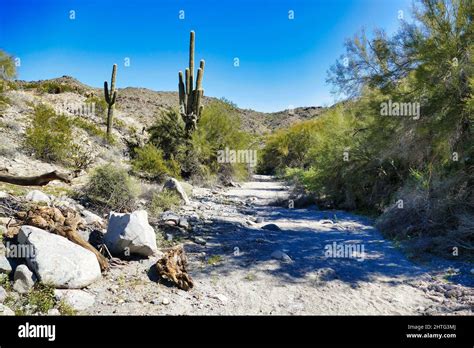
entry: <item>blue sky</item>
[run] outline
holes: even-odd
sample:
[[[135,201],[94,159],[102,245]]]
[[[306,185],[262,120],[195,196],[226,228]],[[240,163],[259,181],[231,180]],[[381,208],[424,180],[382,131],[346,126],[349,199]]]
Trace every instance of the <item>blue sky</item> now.
[[[380,27],[390,33],[399,27],[398,11],[403,10],[406,19],[411,7],[411,0],[186,0],[0,0],[0,48],[21,59],[21,65],[18,70],[18,79],[37,80],[70,75],[89,85],[100,87],[110,76],[112,63],[118,63],[117,87],[134,86],[166,91],[177,90],[177,72],[186,68],[188,57],[189,31],[196,30],[196,66],[200,58],[206,60],[204,83],[205,95],[230,99],[240,107],[264,111],[278,111],[292,106],[331,105],[335,98],[330,94],[331,86],[326,84],[327,70],[343,52],[343,42],[363,28],[368,32]],[[239,58],[240,66],[234,67],[234,58]],[[126,57],[130,59],[130,67],[124,67]],[[184,10],[185,20],[179,18],[180,10]],[[75,11],[75,19],[69,19],[71,10]],[[294,12],[294,19],[288,19],[290,10]]]

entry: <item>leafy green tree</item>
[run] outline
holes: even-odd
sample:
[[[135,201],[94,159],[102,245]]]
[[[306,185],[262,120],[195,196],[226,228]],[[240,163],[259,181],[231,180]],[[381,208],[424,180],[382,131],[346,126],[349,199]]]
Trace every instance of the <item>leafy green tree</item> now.
[[[15,63],[14,58],[1,49],[0,52],[0,79],[6,80],[15,78],[16,76],[16,67]]]

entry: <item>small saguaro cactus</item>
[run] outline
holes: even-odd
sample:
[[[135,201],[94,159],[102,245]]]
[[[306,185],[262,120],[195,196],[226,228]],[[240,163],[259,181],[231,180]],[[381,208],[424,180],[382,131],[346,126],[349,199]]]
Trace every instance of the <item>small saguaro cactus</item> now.
[[[110,139],[113,123],[114,104],[115,104],[117,92],[116,93],[115,86],[116,78],[117,64],[114,63],[112,73],[110,90],[109,90],[107,81],[104,82],[104,91],[105,99],[108,105],[107,124],[107,137]]]
[[[179,95],[180,113],[185,123],[185,129],[188,136],[197,128],[197,124],[201,115],[203,107],[202,102],[204,91],[202,88],[202,81],[204,72],[205,60],[200,60],[200,67],[198,68],[196,82],[194,88],[194,59],[195,37],[194,31],[190,31],[190,38],[189,63],[189,68],[186,68],[185,73],[185,79],[183,79],[183,72],[179,70],[179,82],[178,86],[179,90]]]

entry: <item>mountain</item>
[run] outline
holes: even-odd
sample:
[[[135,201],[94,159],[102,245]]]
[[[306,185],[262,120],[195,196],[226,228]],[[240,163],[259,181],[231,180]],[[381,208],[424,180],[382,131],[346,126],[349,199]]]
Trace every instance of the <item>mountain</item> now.
[[[151,125],[154,121],[155,116],[166,110],[177,107],[178,103],[178,92],[155,91],[145,88],[128,87],[118,89],[117,102],[118,117],[124,116],[133,118],[144,126]],[[241,117],[243,128],[247,131],[254,133],[261,134],[266,133],[278,128],[287,126],[301,120],[306,120],[320,115],[326,108],[316,106],[309,107],[299,107],[292,110],[286,110],[269,113],[261,112],[249,109],[243,109],[236,107],[236,110]],[[49,94],[59,94],[67,92],[74,93],[86,97],[95,96],[103,98],[103,89],[91,87],[70,76],[63,76],[63,77],[46,80],[34,81],[17,81],[18,86],[25,90],[39,90]],[[205,105],[217,98],[205,96],[203,103]]]

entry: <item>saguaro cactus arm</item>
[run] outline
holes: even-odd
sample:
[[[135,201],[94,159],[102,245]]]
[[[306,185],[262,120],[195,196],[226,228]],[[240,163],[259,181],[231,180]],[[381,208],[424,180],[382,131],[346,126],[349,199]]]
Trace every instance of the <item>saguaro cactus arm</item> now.
[[[178,89],[179,91],[179,100],[180,110],[181,114],[185,109],[186,111],[186,96],[185,87],[183,79],[183,75],[182,71],[179,71],[179,75],[178,73],[179,79]]]
[[[194,77],[194,61],[195,41],[195,33],[196,32],[192,31],[190,33],[190,41],[189,60],[189,67],[190,81],[190,85],[192,89]]]

